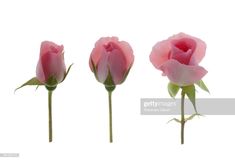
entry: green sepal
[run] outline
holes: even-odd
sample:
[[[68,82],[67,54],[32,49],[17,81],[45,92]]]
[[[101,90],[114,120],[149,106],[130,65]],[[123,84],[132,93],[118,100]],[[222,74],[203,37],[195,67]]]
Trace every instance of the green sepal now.
[[[197,85],[203,90],[209,93],[210,93],[209,90],[205,84],[202,80],[199,81],[195,83]]]
[[[196,108],[195,97],[195,88],[194,83],[193,85],[185,86],[181,87],[183,92],[185,93],[193,105],[195,112],[198,113]]]
[[[109,68],[108,69],[108,75],[106,79],[103,84],[106,86],[115,86],[115,85],[112,78]]]
[[[123,80],[120,82],[123,83],[125,81],[130,71],[130,69],[131,69],[133,64],[131,64],[131,65],[127,71],[125,72]]]
[[[112,92],[115,88],[116,86],[115,85],[109,86],[105,85],[105,87],[108,92]]]
[[[177,94],[180,88],[178,85],[174,84],[171,82],[169,82],[168,85],[168,91],[171,97],[174,98],[175,98],[175,97]]]
[[[36,90],[38,89],[40,85],[37,85]]]
[[[109,68],[108,69],[108,75],[104,83],[105,87],[108,92],[112,92],[115,88],[116,87],[113,81]]]
[[[39,86],[40,85],[45,85],[39,81],[35,76],[34,78],[32,78],[19,87],[15,89],[15,92],[19,89],[25,86],[30,85],[35,85]]]
[[[98,81],[97,71],[95,65],[92,59],[92,57],[90,60],[92,65],[93,71],[94,74],[96,79],[97,79],[98,82],[99,80]]]
[[[57,86],[58,82],[54,76],[50,76],[52,77],[49,77],[46,83],[46,86],[50,87],[54,87]]]
[[[46,86],[48,85],[45,86],[48,91],[54,91],[55,90],[57,86]]]
[[[67,76],[70,70],[73,65],[73,62],[68,68],[66,73],[65,74],[65,75],[62,81],[60,82],[63,82]]]

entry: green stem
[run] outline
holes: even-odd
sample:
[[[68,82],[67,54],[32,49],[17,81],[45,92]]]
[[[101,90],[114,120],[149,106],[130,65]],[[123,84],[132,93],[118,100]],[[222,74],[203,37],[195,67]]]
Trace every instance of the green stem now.
[[[112,91],[108,91],[109,106],[109,129],[110,143],[114,142],[113,141],[112,125]]]
[[[114,142],[113,141],[112,125],[112,93],[115,88],[115,85],[105,85],[106,90],[108,91],[108,95],[109,107],[109,129],[110,143]]]
[[[49,90],[48,93],[48,102],[49,116],[49,142],[52,142],[53,137],[52,132],[52,92],[54,92]]]
[[[185,124],[184,109],[184,105],[185,93],[182,89],[181,96],[181,144],[184,144],[184,128]]]

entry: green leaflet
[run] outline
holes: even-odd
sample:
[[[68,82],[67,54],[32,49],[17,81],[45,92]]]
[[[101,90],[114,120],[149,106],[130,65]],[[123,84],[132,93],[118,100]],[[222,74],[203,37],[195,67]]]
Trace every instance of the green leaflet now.
[[[195,112],[197,113],[196,105],[195,100],[195,88],[194,83],[193,85],[185,86],[182,87],[183,92],[186,94],[193,105]]]
[[[202,80],[199,81],[195,83],[197,85],[203,90],[209,93],[210,93],[209,90],[205,84]]]
[[[175,121],[179,123],[181,123],[181,121],[179,119],[175,118],[172,119],[167,122],[168,123],[172,121]]]
[[[193,114],[187,118],[185,118],[185,123],[190,120],[191,120],[196,116],[203,116],[197,113],[196,113],[194,114]],[[178,118],[174,118],[170,120],[166,123],[172,122],[170,121],[174,121],[180,123],[181,123],[181,120],[177,119]]]
[[[200,114],[196,113],[194,114],[193,114],[187,118],[186,117],[185,122],[189,120],[191,120],[196,116],[202,116]]]
[[[37,86],[36,89],[41,85],[45,85],[46,84],[41,83],[35,76],[34,78],[32,78],[19,87],[15,89],[15,92],[19,89],[25,86],[30,85],[35,85]],[[48,86],[53,86],[53,87],[57,85],[58,84],[57,80],[53,77],[50,77],[47,82],[46,85]],[[61,81],[63,82],[67,76],[73,64],[71,64],[68,69],[66,73],[65,74],[64,79]]]
[[[170,96],[174,98],[177,94],[180,88],[179,86],[170,82],[168,84],[168,91],[170,95]]]
[[[30,85],[35,85],[39,86],[40,85],[45,85],[43,84],[35,77],[29,80],[19,87],[15,89],[15,92],[19,89],[25,86]]]

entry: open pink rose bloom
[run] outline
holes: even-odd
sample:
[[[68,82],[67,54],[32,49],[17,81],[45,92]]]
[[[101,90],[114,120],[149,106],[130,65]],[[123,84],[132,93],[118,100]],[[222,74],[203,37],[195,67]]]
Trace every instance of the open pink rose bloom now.
[[[163,75],[167,76],[171,82],[180,86],[185,86],[193,84],[198,81],[202,79],[202,77],[206,75],[207,71],[202,67],[198,65],[203,58],[205,54],[206,48],[206,43],[199,39],[183,33],[178,34],[173,36],[167,39],[159,42],[154,46],[150,55],[150,60],[155,67],[163,72]]]
[[[46,84],[50,78],[54,78],[59,84],[64,78],[66,73],[66,67],[64,61],[64,49],[63,45],[58,45],[52,42],[48,41],[45,41],[41,43],[40,54],[39,60],[37,66],[36,72],[37,78],[41,83]]]
[[[127,75],[129,70],[133,64],[134,58],[133,52],[131,47],[127,42],[123,41],[118,41],[118,37],[104,37],[99,39],[96,43],[94,48],[92,51],[89,62],[90,67],[93,73],[94,71],[98,81],[105,84],[106,85],[114,85],[121,84],[125,79]],[[112,80],[112,84],[106,84],[107,80],[111,76]]]

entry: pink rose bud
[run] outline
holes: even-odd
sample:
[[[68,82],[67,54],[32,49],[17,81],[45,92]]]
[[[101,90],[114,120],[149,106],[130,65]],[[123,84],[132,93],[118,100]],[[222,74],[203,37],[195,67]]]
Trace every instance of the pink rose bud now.
[[[41,43],[40,55],[39,60],[37,65],[36,74],[38,80],[42,83],[48,86],[55,86],[63,80],[65,76],[66,72],[66,67],[64,61],[64,49],[63,45],[58,45],[52,42],[48,41],[45,41]]]
[[[92,51],[89,62],[91,70],[94,72],[96,77],[98,81],[108,86],[110,86],[120,84],[124,81],[133,63],[134,59],[133,51],[131,47],[127,42],[123,41],[118,41],[118,37],[103,37],[105,38],[100,38],[96,43],[94,48]]]
[[[29,85],[33,85],[40,86],[40,85],[45,86],[48,91],[48,109],[49,119],[48,123],[49,133],[49,142],[52,142],[53,138],[52,117],[52,94],[53,92],[56,88],[58,83],[60,83],[65,80],[65,79],[69,72],[72,66],[72,63],[69,67],[67,71],[66,72],[66,67],[64,61],[64,49],[63,45],[58,45],[52,42],[48,41],[45,41],[41,43],[40,54],[39,59],[36,70],[36,77],[34,77],[29,80],[16,89],[15,91],[25,86]]]
[[[154,46],[150,55],[150,60],[155,67],[163,72],[163,75],[166,75],[170,81],[180,86],[185,86],[193,84],[203,78],[207,72],[204,68],[198,65],[198,64],[203,58],[205,54],[206,48],[206,43],[201,40],[197,38],[183,33],[178,34],[171,37],[166,40],[159,42]]]

